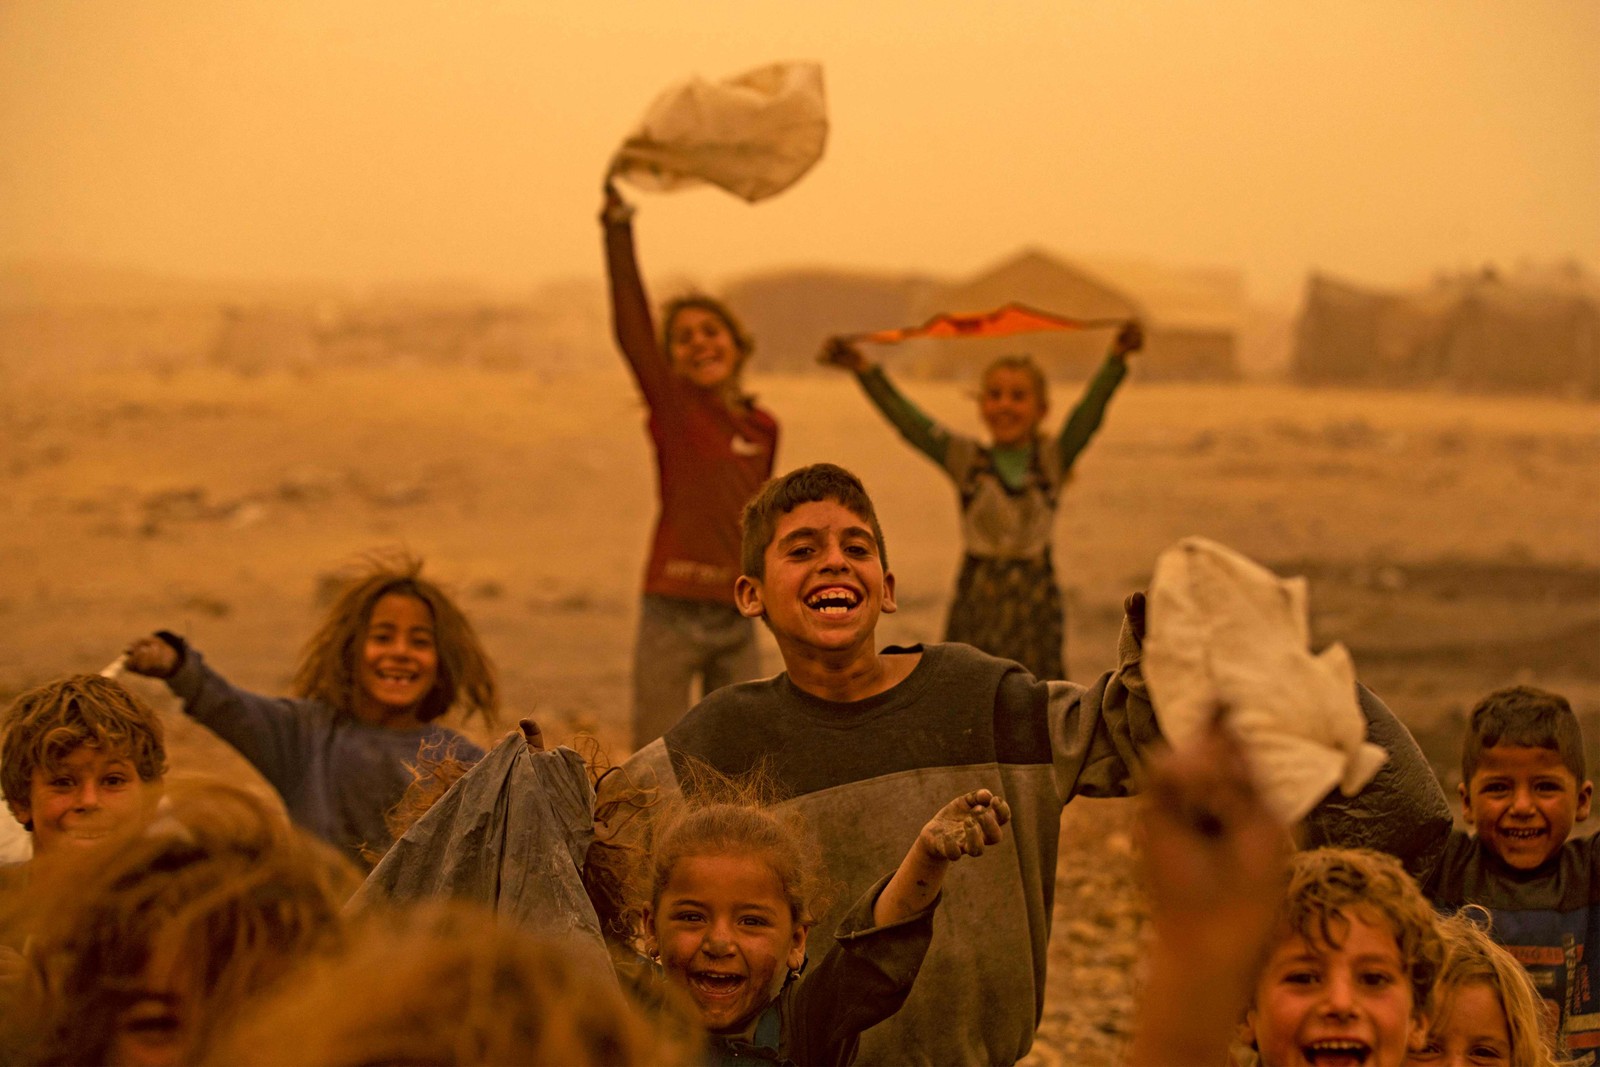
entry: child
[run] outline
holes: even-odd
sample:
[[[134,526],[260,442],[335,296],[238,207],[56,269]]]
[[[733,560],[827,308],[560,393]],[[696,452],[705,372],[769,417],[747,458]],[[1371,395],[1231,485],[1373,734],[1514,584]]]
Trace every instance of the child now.
[[[164,679],[189,713],[239,750],[280,793],[295,821],[362,862],[364,846],[380,853],[391,841],[384,814],[400,800],[412,778],[406,767],[426,745],[432,753],[476,760],[483,750],[435,721],[455,705],[492,723],[499,702],[492,668],[468,620],[438,586],[421,576],[421,561],[403,560],[395,564],[377,564],[347,585],[304,650],[294,680],[295,699],[267,698],[235,688],[204,663],[199,653],[178,636],[164,631],[129,644],[126,669]]]
[[[843,883],[844,900],[858,899],[903,857],[901,842],[916,838],[923,824],[917,814],[977,785],[1007,799],[1017,816],[996,861],[959,868],[917,984],[900,1013],[862,1035],[861,1062],[1012,1063],[1029,1050],[1042,1008],[1061,809],[1074,795],[1115,796],[1130,793],[1138,746],[1157,736],[1152,711],[1109,674],[1088,690],[1068,682],[1039,682],[1015,664],[958,644],[876,649],[878,615],[895,607],[895,585],[872,504],[859,480],[840,467],[818,463],[771,481],[746,508],[738,601],[747,617],[763,619],[775,637],[787,670],[775,678],[728,687],[709,696],[661,739],[644,748],[600,784],[598,832],[607,844],[641,837],[653,808],[624,809],[611,801],[632,784],[679,792],[683,769],[698,762],[734,778],[764,762],[789,805],[817,829],[830,875]],[[820,914],[807,940],[813,956],[825,955],[842,912]]]
[[[970,644],[994,655],[1018,661],[1039,679],[1065,679],[1063,607],[1051,557],[1052,529],[1057,503],[1077,457],[1099,427],[1105,408],[1126,373],[1126,356],[1144,345],[1141,327],[1132,322],[1117,335],[1103,364],[1052,444],[1045,444],[1039,429],[1048,409],[1047,383],[1038,366],[1026,356],[1006,356],[989,365],[980,380],[979,411],[992,439],[988,446],[948,430],[921,412],[894,387],[884,372],[849,343],[836,338],[823,350],[821,361],[854,371],[864,391],[909,443],[945,469],[959,492],[965,553],[944,639]]]
[[[0,751],[0,783],[12,814],[31,833],[34,857],[46,861],[59,855],[99,845],[120,830],[138,821],[158,799],[167,767],[161,720],[156,712],[115,681],[99,675],[73,675],[18,695],[5,713],[3,747]]]
[[[1436,914],[1395,858],[1367,850],[1317,849],[1295,855],[1273,943],[1259,972],[1241,1036],[1259,1055],[1262,1067],[1306,1067],[1347,1063],[1375,1067],[1401,1067],[1409,1048],[1424,1039],[1431,993],[1443,953]]]
[[[1600,879],[1600,837],[1568,839],[1574,825],[1588,816],[1593,788],[1586,775],[1580,726],[1567,700],[1552,692],[1521,684],[1489,693],[1472,709],[1463,741],[1460,798],[1470,834],[1454,830],[1447,821],[1428,819],[1406,848],[1396,850],[1437,908],[1448,913],[1475,904],[1492,915],[1491,935],[1527,968],[1551,1015],[1559,1019],[1559,1038],[1566,1051],[1584,1055],[1600,1047]],[[1378,779],[1348,805],[1324,805],[1310,824],[1312,841],[1336,844],[1359,839],[1379,806],[1399,815],[1438,806],[1443,792],[1414,745],[1390,747],[1391,760],[1412,763]],[[1396,724],[1378,722],[1373,707],[1364,704],[1372,729],[1404,730]]]
[[[645,943],[670,983],[690,997],[711,1040],[716,1062],[767,1061],[798,1064],[853,1063],[861,1032],[896,1013],[909,993],[932,937],[932,912],[950,864],[966,855],[978,856],[1001,840],[1010,807],[984,788],[952,800],[926,825],[896,871],[877,882],[846,915],[824,957],[805,974],[807,934],[816,921],[820,872],[795,817],[735,800],[684,805],[657,824],[641,918]]]
[[[700,1048],[687,1034],[653,1029],[627,1002],[609,973],[585,967],[563,942],[542,939],[484,909],[438,902],[365,921],[346,953],[308,968],[248,1012],[219,1040],[207,1062],[219,1065],[317,1064],[323,1067],[364,1067],[377,1064],[427,1064],[436,1067],[518,1064],[546,1067],[689,1067]]]
[[[293,829],[282,816],[242,789],[211,783],[173,790],[152,822],[103,851],[53,869],[34,897],[38,908],[27,953],[37,980],[12,1022],[25,1028],[22,1062],[49,1064],[175,1064],[196,1062],[213,1027],[278,980],[301,957],[337,946],[340,935],[340,906],[355,884],[354,870],[333,851]]]
[[[1466,910],[1441,921],[1440,927],[1445,949],[1444,963],[1433,991],[1434,1010],[1425,1043],[1406,1062],[1411,1067],[1557,1067],[1547,1036],[1542,1002],[1527,973],[1506,950],[1497,945]]]
[[[656,452],[660,508],[645,578],[634,664],[633,725],[636,748],[660,736],[692,703],[691,686],[698,677],[702,696],[730,683],[756,677],[761,670],[753,625],[736,610],[732,586],[739,573],[739,511],[772,471],[778,431],[774,418],[743,391],[740,374],[754,346],[726,306],[705,296],[690,296],[666,305],[659,340],[634,252],[630,207],[608,182],[602,215],[615,337],[649,405],[649,430]]]

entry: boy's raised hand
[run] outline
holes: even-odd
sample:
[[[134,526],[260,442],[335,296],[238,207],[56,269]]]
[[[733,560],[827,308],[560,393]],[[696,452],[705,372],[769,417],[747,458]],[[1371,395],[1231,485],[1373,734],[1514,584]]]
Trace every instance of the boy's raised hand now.
[[[859,373],[870,368],[871,364],[857,346],[842,337],[833,337],[826,341],[817,358],[819,363]]]
[[[952,800],[927,823],[919,835],[918,844],[932,858],[953,862],[964,856],[981,856],[987,846],[1000,843],[1003,839],[1003,827],[1010,821],[1011,813],[1007,802],[986,789],[978,789]]]
[[[170,677],[179,667],[177,650],[170,643],[155,635],[148,635],[131,641],[124,651],[124,668],[138,674],[160,678]]]

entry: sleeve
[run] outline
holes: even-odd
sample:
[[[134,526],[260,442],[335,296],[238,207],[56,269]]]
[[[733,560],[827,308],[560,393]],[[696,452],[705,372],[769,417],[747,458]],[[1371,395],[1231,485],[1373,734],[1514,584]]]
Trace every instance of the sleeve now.
[[[1385,750],[1389,756],[1372,781],[1353,798],[1334,790],[1307,815],[1302,823],[1304,847],[1334,846],[1372,848],[1398,857],[1421,886],[1427,886],[1443,856],[1453,828],[1453,816],[1442,786],[1412,735],[1377,696],[1364,686],[1358,686],[1359,705],[1367,721],[1367,739]]]
[[[1057,789],[1063,805],[1078,795],[1103,798],[1132,795],[1142,771],[1144,753],[1162,737],[1140,672],[1141,643],[1125,617],[1119,641],[1119,667],[1107,673],[1087,689],[1070,682],[1056,681],[1031,683],[1046,692],[1048,724]]]
[[[881,368],[873,367],[857,374],[857,379],[866,394],[908,443],[941,466],[946,466],[952,435],[919,409],[896,388]]]
[[[304,702],[262,696],[234,687],[208,666],[198,652],[177,635],[162,631],[157,635],[172,644],[180,656],[179,668],[165,682],[184,703],[185,712],[238,750],[285,798],[295,793],[306,768],[305,755],[311,725]]]
[[[881,927],[873,924],[873,908],[892,875],[882,877],[852,906],[835,933],[836,940],[817,965],[798,981],[786,1009],[786,1059],[800,1064],[844,1064],[852,1061],[860,1033],[896,1014],[909,995],[929,947],[933,932],[933,916],[939,897],[927,909]]]
[[[657,341],[654,322],[643,280],[638,267],[631,222],[603,222],[605,254],[609,281],[614,337],[652,408],[665,396],[671,384],[670,366]]]
[[[1070,470],[1076,458],[1099,428],[1109,401],[1127,373],[1126,359],[1109,355],[1086,388],[1077,405],[1063,425],[1055,443],[1062,473]]]

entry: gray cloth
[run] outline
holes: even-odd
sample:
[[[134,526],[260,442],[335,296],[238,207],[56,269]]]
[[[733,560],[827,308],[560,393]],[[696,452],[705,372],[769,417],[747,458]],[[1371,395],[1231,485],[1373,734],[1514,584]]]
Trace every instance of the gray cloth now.
[[[395,842],[351,901],[354,909],[382,900],[418,901],[446,897],[477,903],[539,934],[572,942],[575,952],[598,971],[611,972],[597,917],[579,873],[593,836],[594,798],[582,757],[568,747],[533,753],[520,733],[512,733],[480,761]]]

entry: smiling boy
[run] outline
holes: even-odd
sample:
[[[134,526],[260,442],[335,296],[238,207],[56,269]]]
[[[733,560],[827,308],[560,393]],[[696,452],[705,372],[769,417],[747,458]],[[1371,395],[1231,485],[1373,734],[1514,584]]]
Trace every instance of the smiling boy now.
[[[854,901],[901,859],[905,842],[920,833],[924,812],[979,786],[1010,801],[1014,832],[988,862],[951,871],[946,901],[920,976],[901,1012],[863,1035],[859,1063],[1011,1063],[1030,1048],[1042,1007],[1062,805],[1076,795],[1127,796],[1139,745],[1157,736],[1153,713],[1109,673],[1091,687],[1036,680],[1018,665],[955,643],[876,648],[878,616],[895,610],[895,585],[875,511],[860,481],[840,467],[818,463],[769,482],[744,511],[741,575],[734,589],[739,611],[768,625],[784,658],[785,673],[713,692],[663,737],[642,749],[601,785],[600,811],[632,784],[676,791],[697,762],[733,777],[763,766],[819,835],[829,876],[842,884],[838,900]],[[642,834],[644,820],[614,813],[596,827],[603,839],[622,843]],[[840,914],[821,915],[807,946],[813,959],[826,953]],[[1125,633],[1124,654],[1138,647]]]
[[[45,860],[78,848],[91,848],[136,821],[149,810],[159,796],[166,765],[162,726],[158,714],[118,683],[94,674],[75,675],[32,689],[18,696],[5,713],[0,751],[0,780],[9,810],[32,835],[34,857]]]
[[[1460,795],[1463,817],[1471,833],[1429,822],[1429,833],[1416,837],[1413,848],[1398,852],[1435,906],[1446,913],[1473,904],[1491,912],[1490,932],[1530,973],[1568,1051],[1578,1058],[1600,1049],[1600,867],[1600,835],[1569,840],[1573,827],[1589,815],[1593,790],[1586,774],[1581,729],[1568,701],[1558,694],[1524,684],[1491,692],[1472,709],[1463,739]],[[1359,833],[1360,808],[1382,802],[1393,812],[1407,806],[1423,809],[1442,799],[1442,789],[1413,749],[1391,748],[1391,756],[1421,764],[1383,779],[1398,797],[1357,797],[1351,819],[1341,815],[1314,831],[1312,840],[1337,843]]]

